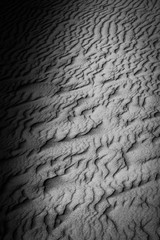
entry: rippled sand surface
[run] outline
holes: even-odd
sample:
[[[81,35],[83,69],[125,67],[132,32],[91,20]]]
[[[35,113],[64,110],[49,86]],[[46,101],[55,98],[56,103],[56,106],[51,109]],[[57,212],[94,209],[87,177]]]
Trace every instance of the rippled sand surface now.
[[[0,218],[0,239],[7,240],[160,240],[160,235],[160,0],[85,0],[55,1],[51,0],[39,1],[11,1],[7,0],[0,4],[0,49],[0,63],[1,67],[0,80]]]

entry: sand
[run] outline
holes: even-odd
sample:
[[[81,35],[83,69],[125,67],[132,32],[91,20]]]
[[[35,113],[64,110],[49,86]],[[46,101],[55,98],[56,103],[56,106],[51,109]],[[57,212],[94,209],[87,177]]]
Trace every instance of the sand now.
[[[160,2],[156,0],[117,0],[113,1],[109,0],[33,1],[17,1],[13,2],[5,1],[1,4],[0,43],[1,47],[0,102],[0,234],[1,240],[142,240],[160,240],[160,84]]]

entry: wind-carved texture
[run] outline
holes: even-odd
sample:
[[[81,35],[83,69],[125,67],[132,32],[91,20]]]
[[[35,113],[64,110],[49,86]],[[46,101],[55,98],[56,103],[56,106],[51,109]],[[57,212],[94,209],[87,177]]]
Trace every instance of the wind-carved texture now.
[[[33,1],[30,5],[26,3],[12,6],[6,8],[6,13],[1,15],[4,19],[3,31],[1,45],[3,46],[1,56],[2,63],[1,82],[1,155],[0,181],[1,185],[0,210],[1,221],[0,228],[0,238],[6,240],[33,240],[102,240],[149,239],[156,240],[160,239],[160,211],[159,207],[160,197],[160,105],[160,6],[158,0],[108,1],[101,0],[71,1],[47,1],[39,4]]]

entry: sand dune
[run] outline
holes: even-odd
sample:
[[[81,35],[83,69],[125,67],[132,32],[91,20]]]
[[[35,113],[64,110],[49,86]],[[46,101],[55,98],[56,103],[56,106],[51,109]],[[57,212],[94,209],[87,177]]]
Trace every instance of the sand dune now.
[[[160,239],[160,97],[160,4],[158,0],[120,0],[87,0],[55,1],[48,0],[42,1],[11,2],[5,1],[1,6],[1,40],[0,113],[0,189],[0,239],[7,240],[123,240],[156,240]]]

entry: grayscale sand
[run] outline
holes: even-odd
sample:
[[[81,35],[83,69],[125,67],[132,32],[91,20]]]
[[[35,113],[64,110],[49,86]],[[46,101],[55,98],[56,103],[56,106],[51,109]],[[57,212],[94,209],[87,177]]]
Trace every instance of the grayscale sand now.
[[[0,77],[0,211],[0,240],[160,240],[160,234],[160,0],[107,0],[19,1],[11,2],[6,1],[0,11],[1,22],[0,51],[1,70]]]

